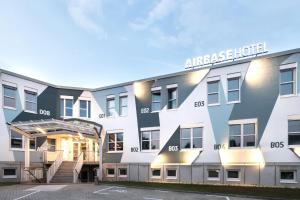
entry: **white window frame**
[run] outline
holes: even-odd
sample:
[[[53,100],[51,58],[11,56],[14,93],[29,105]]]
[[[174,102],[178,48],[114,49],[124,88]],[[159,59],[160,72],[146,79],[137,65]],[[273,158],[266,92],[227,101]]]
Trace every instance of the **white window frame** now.
[[[128,95],[120,95],[119,98],[119,110],[120,114],[119,115],[123,117],[128,115]],[[127,99],[127,103],[126,106],[124,106],[121,104],[121,100],[122,98],[126,98]],[[123,108],[127,108],[127,112],[125,113],[126,114],[122,113],[122,110]]]
[[[241,101],[241,77],[240,73],[235,73],[237,74],[228,74],[227,79],[227,103],[229,104],[240,103]],[[229,90],[229,81],[233,79],[238,79],[238,89],[235,89]],[[240,98],[236,101],[229,101],[229,93],[231,92],[235,92],[238,91],[239,97]]]
[[[60,101],[63,100],[63,115],[60,116],[63,118],[72,118],[74,115],[74,103],[73,96],[61,96],[60,99]],[[66,100],[72,100],[72,116],[66,116],[66,109],[71,107],[66,107]]]
[[[114,95],[112,96],[107,96],[106,101],[106,116],[107,118],[111,118],[115,117],[117,113],[116,110],[116,99]],[[114,101],[114,107],[109,108],[108,106],[109,106],[108,102],[110,101]],[[109,110],[110,110],[113,109],[112,115],[111,116]]]
[[[18,148],[14,147],[11,146],[11,139],[12,141],[11,132],[12,131],[10,128],[9,142],[9,144],[10,150],[17,151],[24,151],[25,147],[24,149],[24,136],[21,134],[17,132],[16,133],[20,134],[22,138],[22,148]]]
[[[79,117],[82,118],[91,118],[91,113],[90,113],[91,111],[91,107],[90,109],[91,105],[91,100],[83,99],[79,99]],[[80,101],[85,101],[86,103],[86,108],[81,108],[80,105]],[[80,116],[81,110],[86,110],[86,116]]]
[[[2,85],[2,89],[3,93],[2,91],[3,95],[2,93],[3,100],[3,108],[7,109],[16,110],[17,106],[17,102],[16,98],[18,90],[16,86],[11,86],[11,84],[7,84],[3,83]],[[15,107],[7,106],[4,104],[5,101],[4,100],[5,98],[14,99],[15,103]],[[14,97],[10,96],[6,96],[4,90],[5,86],[7,88],[15,91],[15,95]]]
[[[127,177],[128,175],[128,169],[125,167],[121,167],[119,168],[118,169],[118,177]],[[120,170],[121,170],[124,169],[126,170],[126,175],[122,175],[120,174]]]
[[[178,86],[177,84],[173,84],[171,85],[167,85],[167,110],[174,110],[178,109],[178,96],[179,98],[178,93]],[[169,90],[175,90],[176,92],[176,96],[175,100],[173,97],[173,99],[169,99]],[[176,107],[174,108],[169,108],[169,102],[170,102],[172,101],[176,101]]]
[[[204,128],[202,124],[201,125],[193,126],[184,126],[180,127],[180,151],[196,150],[200,150],[203,149],[203,136]],[[194,129],[197,128],[201,128],[202,130],[202,137],[195,137],[196,138],[201,138],[202,140],[202,147],[200,148],[193,148],[194,136]],[[189,148],[182,148],[182,145],[181,140],[184,139],[190,139],[191,147]],[[189,138],[182,138],[182,129],[190,129],[191,137]]]
[[[116,172],[115,168],[110,168],[106,168],[106,177],[115,177],[116,173]],[[108,174],[108,171],[111,169],[115,170],[114,171],[114,174]]]
[[[3,169],[2,167],[3,174],[2,178],[5,179],[13,179],[17,178],[17,168],[9,167],[4,167]],[[14,169],[15,171],[15,175],[4,175],[4,170],[6,170],[7,169]]]
[[[177,168],[166,168],[166,179],[177,179],[178,175],[178,171]],[[175,170],[176,174],[176,176],[168,176],[168,170]]]
[[[207,169],[207,180],[212,181],[219,181],[220,179],[220,169]],[[218,172],[218,177],[209,177],[209,171],[214,171]]]
[[[241,129],[241,134],[239,135],[230,135],[230,132],[229,132],[228,133],[228,148],[231,149],[248,148],[256,148],[257,146],[258,126],[257,128],[257,119],[247,119],[243,120],[235,120],[229,121],[228,126],[228,130],[229,131],[229,127],[231,125],[240,125]],[[254,135],[255,137],[255,145],[253,146],[244,146],[244,136],[245,138],[244,131],[244,125],[246,125],[247,124],[254,124],[255,128],[255,134],[247,135],[245,136],[249,136]],[[238,147],[230,147],[230,136],[240,136],[241,138],[241,145]]]
[[[289,97],[296,96],[297,94],[297,63],[288,63],[290,64],[285,64],[280,66],[279,77],[279,96],[282,97]],[[293,70],[293,81],[285,82],[281,82],[281,71],[283,71],[284,70]],[[282,95],[280,94],[281,86],[281,85],[285,84],[289,84],[287,83],[292,83],[293,85],[293,93],[291,94]]]
[[[161,89],[157,89],[159,88],[155,89],[153,89],[155,88],[151,89],[151,112],[153,113],[162,111],[161,110]],[[153,98],[153,94],[155,93],[159,93],[160,95],[160,101],[154,101]],[[153,110],[153,104],[156,103],[158,104],[159,102],[159,110]]]
[[[297,170],[280,170],[280,183],[297,183],[296,178],[297,180]],[[293,180],[285,179],[281,179],[281,173],[283,172],[293,172],[293,177],[294,179]]]
[[[293,120],[299,121],[300,119],[300,115],[292,115],[288,116],[287,124],[289,121],[295,121]],[[299,147],[300,145],[300,144],[296,145],[289,145],[289,141],[288,143],[288,147]],[[287,129],[288,136],[289,138],[289,133],[290,133]],[[290,132],[293,133],[299,133],[297,132]],[[287,125],[288,127],[288,124]],[[299,134],[300,136],[300,133]]]
[[[56,152],[57,150],[57,139],[55,138],[48,138],[46,139],[47,145],[47,151],[52,152]],[[51,140],[55,140],[55,145],[50,144],[48,143],[48,139]],[[54,151],[50,151],[49,148],[49,147],[53,147],[54,145]]]
[[[210,106],[215,106],[220,105],[220,83],[221,81],[219,76],[215,76],[217,77],[211,77],[207,78],[207,105]],[[213,83],[216,82],[218,83],[218,90],[217,92],[213,92],[209,93],[208,89],[208,85],[211,83]],[[211,95],[213,95],[216,94],[218,95],[218,102],[216,103],[209,103],[208,98],[209,100],[208,96]]]
[[[151,178],[158,179],[160,179],[162,175],[162,171],[161,168],[151,168]],[[160,171],[160,175],[158,176],[153,175],[153,171],[156,171],[154,170],[159,170]]]
[[[119,153],[124,151],[124,132],[120,132],[122,131],[118,132],[107,132],[107,139],[108,137],[107,145],[107,149],[108,151],[106,152],[111,153]],[[118,144],[117,138],[117,134],[122,134],[123,136],[123,141],[122,139],[123,146],[123,150],[117,150],[117,142]],[[109,135],[110,135],[113,134],[115,138],[115,141],[113,142],[109,142]],[[109,150],[109,145],[110,143],[114,143],[114,148],[113,152],[112,150]],[[120,140],[119,142],[121,142]]]
[[[227,169],[226,172],[226,180],[229,181],[241,181],[241,170],[239,169]],[[228,172],[231,171],[238,171],[238,178],[229,178],[228,175],[229,175]]]
[[[141,136],[141,151],[145,152],[146,151],[159,151],[160,149],[160,129],[154,128],[142,128],[140,132]],[[158,149],[152,149],[152,141],[158,141],[156,140],[152,140],[152,132],[155,132],[153,131],[158,131],[159,133],[159,137],[158,142],[159,146]],[[149,149],[143,149],[142,145],[143,141],[149,141]],[[142,138],[144,132],[148,132],[150,133],[149,140],[143,140],[143,136]]]
[[[30,90],[26,89],[24,91],[24,111],[30,113],[37,114],[37,100],[38,96],[37,92],[34,92]],[[26,102],[30,103],[35,104],[36,111],[34,111],[26,109]],[[35,95],[36,97],[36,102],[32,101],[26,100],[26,96],[29,92],[31,95]]]

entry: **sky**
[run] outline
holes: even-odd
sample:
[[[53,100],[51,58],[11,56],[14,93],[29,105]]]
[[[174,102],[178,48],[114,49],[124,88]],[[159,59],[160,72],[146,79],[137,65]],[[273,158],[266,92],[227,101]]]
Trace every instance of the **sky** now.
[[[300,1],[294,0],[153,0],[0,0],[0,68],[58,85],[93,88],[146,78],[185,70],[184,65],[187,58],[203,55],[258,42],[266,42],[269,53],[298,48],[300,48]]]

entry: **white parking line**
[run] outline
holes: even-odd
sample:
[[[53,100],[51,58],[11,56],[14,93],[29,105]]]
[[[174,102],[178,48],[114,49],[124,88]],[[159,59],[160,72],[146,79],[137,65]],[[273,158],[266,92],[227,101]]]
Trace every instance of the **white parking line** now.
[[[214,195],[205,195],[208,196],[214,197],[225,198],[226,200],[230,200],[231,199],[227,196],[215,195]]]
[[[148,200],[164,200],[162,199],[154,198],[150,197],[143,197],[143,199]]]
[[[22,199],[26,197],[34,194],[39,192],[41,191],[35,191],[33,192],[28,194],[15,199],[13,200],[17,200]]]
[[[170,191],[162,190],[155,190],[155,191],[164,193],[168,193]]]
[[[111,186],[113,187],[110,187],[98,190],[93,192],[94,193],[96,194],[97,193],[107,190],[114,188],[116,186]]]

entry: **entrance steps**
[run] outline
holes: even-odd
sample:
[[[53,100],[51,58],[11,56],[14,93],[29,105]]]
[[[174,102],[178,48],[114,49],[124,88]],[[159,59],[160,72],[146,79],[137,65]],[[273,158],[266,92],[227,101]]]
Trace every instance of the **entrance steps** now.
[[[59,168],[55,174],[50,182],[51,183],[73,183],[73,169],[76,162],[70,161],[63,161]]]

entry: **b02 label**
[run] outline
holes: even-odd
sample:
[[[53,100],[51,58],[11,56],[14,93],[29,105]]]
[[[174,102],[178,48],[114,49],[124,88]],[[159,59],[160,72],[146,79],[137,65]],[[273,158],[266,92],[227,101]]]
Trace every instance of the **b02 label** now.
[[[271,148],[283,148],[284,146],[284,142],[271,142],[270,145]]]
[[[131,147],[131,152],[139,152],[139,148],[137,147]]]

